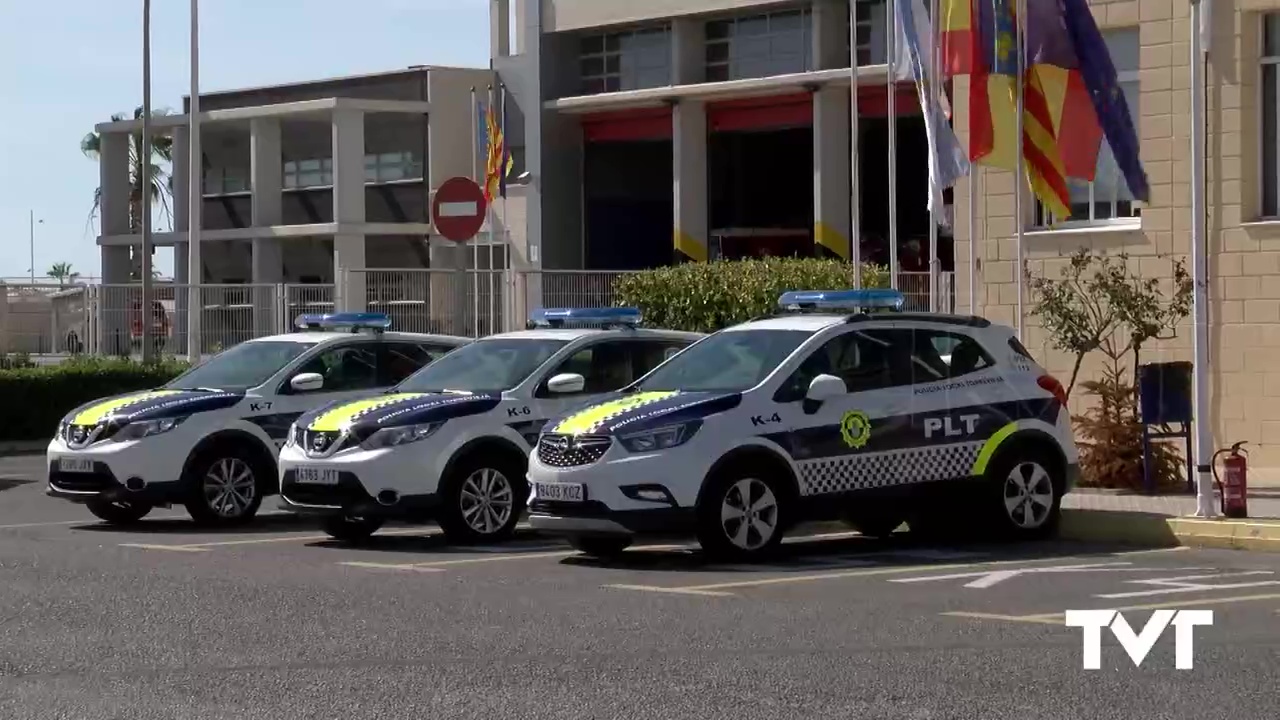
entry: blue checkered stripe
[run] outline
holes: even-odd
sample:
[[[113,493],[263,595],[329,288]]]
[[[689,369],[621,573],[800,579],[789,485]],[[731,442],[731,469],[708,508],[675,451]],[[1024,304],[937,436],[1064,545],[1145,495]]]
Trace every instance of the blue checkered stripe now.
[[[969,475],[984,443],[979,441],[953,444],[924,446],[869,453],[852,452],[848,454],[798,462],[801,494],[806,496],[876,488],[965,477]]]

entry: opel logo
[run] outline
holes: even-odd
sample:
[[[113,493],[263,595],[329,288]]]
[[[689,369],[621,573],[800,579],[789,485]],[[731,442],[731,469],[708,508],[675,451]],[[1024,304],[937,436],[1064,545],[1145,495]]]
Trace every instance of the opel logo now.
[[[567,452],[570,448],[572,443],[569,437],[563,436],[551,436],[546,439],[546,444],[553,449],[562,452]]]

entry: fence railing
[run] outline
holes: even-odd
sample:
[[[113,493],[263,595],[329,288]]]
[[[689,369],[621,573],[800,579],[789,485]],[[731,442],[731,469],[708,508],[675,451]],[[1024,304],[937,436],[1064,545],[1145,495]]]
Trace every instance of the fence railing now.
[[[152,343],[160,354],[187,354],[188,306],[194,296],[201,308],[201,352],[211,354],[249,339],[291,331],[299,314],[331,312],[338,306],[338,287],[332,284],[281,284],[187,285],[154,283],[150,312],[143,313],[141,284],[61,286],[47,283],[0,285],[0,353],[138,355],[142,349],[144,316],[150,318]],[[364,295],[363,309],[389,314],[397,330],[478,337],[522,328],[533,307],[597,307],[618,305],[617,281],[635,271],[481,269],[350,270],[343,278],[351,292]],[[928,272],[902,272],[897,283],[907,300],[907,310],[929,311],[930,283]],[[939,311],[952,312],[955,305],[953,273],[941,273],[938,281]]]

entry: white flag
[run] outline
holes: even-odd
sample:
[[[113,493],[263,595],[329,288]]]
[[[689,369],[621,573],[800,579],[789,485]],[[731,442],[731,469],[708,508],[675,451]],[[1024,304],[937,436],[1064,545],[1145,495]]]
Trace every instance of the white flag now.
[[[940,99],[942,86],[931,76],[932,40],[934,35],[923,0],[900,0],[894,3],[898,27],[901,34],[900,42],[907,55],[905,60],[916,85],[923,114],[930,153],[929,160],[930,192],[928,206],[950,228],[950,222],[944,213],[943,190],[953,185],[971,171],[964,149],[949,124],[946,111]]]

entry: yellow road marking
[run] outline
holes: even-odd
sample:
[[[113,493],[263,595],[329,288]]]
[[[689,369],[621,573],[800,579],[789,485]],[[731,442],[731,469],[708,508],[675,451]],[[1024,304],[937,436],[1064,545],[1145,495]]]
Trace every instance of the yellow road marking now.
[[[398,564],[390,563],[371,563],[348,561],[338,562],[339,565],[358,567],[375,567],[379,569],[400,569],[410,571],[423,569],[428,570],[442,570],[446,567],[528,559],[568,557],[581,554],[574,550],[563,550],[563,551],[496,554],[480,557]],[[677,545],[638,546],[633,550],[650,551],[675,550],[688,547]]]
[[[1058,557],[978,561],[966,563],[934,564],[923,564],[901,567],[849,570],[838,570],[829,572],[766,578],[700,585],[668,587],[658,586],[629,586],[624,588],[652,592],[667,592],[710,591],[810,582],[857,577],[865,577],[929,572],[991,566],[1001,566],[1013,564],[1035,564],[1087,559],[1087,557],[1060,556]],[[1107,556],[1121,556],[1160,553],[1186,549],[1179,547],[1129,551],[1103,554]],[[865,557],[871,559],[877,556],[873,553]],[[621,587],[614,584],[605,587]],[[732,593],[719,593],[727,596]],[[854,560],[863,558],[850,558]]]
[[[1191,606],[1205,606],[1269,600],[1280,600],[1280,593],[1213,598],[1202,598],[1194,600],[1174,601],[1104,608],[1121,612],[1166,609],[1175,609]],[[946,616],[1044,624],[1063,625],[1065,621],[1065,613],[1050,613],[1023,615],[1007,615],[973,612],[953,611],[940,614]]]
[[[163,544],[121,543],[120,547],[125,547],[183,552],[204,552],[211,548],[234,546],[294,542],[322,541],[333,540],[333,536],[325,535],[279,535],[275,536],[210,542],[167,545]],[[409,529],[379,531],[378,535],[424,535],[424,530],[420,528],[407,528]]]

